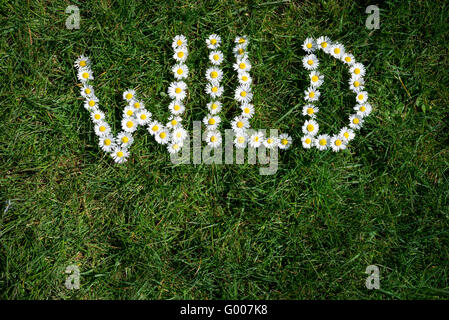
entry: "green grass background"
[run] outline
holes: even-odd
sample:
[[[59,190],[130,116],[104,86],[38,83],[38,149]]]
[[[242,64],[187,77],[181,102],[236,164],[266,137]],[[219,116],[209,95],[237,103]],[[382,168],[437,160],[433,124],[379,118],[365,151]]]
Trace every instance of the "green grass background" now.
[[[0,299],[419,299],[447,299],[449,295],[448,273],[449,163],[448,68],[448,5],[446,1],[238,1],[158,1],[1,1],[0,76]],[[214,31],[223,37],[225,58],[225,127],[239,110],[231,98],[236,80],[231,68],[233,38],[244,33],[250,37],[250,57],[253,67],[256,114],[251,123],[255,128],[278,128],[294,137],[294,147],[280,155],[279,171],[273,176],[261,176],[256,165],[171,165],[167,149],[157,144],[143,128],[138,131],[129,162],[119,167],[99,149],[93,127],[81,100],[73,62],[80,53],[92,57],[96,92],[110,122],[118,129],[124,104],[120,94],[129,87],[136,88],[150,110],[159,120],[168,118],[166,90],[172,78],[171,37],[183,33],[189,38],[191,54],[187,63],[191,71],[185,120],[189,127],[205,115],[204,73],[208,65],[204,40]],[[339,153],[302,150],[300,142],[302,122],[301,107],[308,74],[303,68],[301,44],[306,37],[325,35],[344,44],[367,69],[367,88],[375,109],[347,151]],[[347,122],[355,96],[348,90],[346,68],[329,56],[320,54],[321,68],[325,76],[318,120],[325,132],[334,133]],[[81,289],[71,291],[64,288],[66,266],[77,263],[81,271]],[[365,268],[373,263],[381,269],[380,291],[365,289]],[[78,31],[65,29],[66,7],[71,4],[79,6],[82,20]],[[376,3],[381,9],[380,30],[367,30],[365,7]]]

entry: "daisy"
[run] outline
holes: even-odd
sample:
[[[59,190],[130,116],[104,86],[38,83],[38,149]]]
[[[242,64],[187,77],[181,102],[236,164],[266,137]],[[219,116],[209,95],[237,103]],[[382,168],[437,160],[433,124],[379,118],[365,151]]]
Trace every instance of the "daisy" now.
[[[185,99],[186,95],[186,91],[187,87],[186,83],[182,81],[178,81],[180,82],[172,82],[169,87],[168,89],[168,93],[171,99],[181,100]]]
[[[211,49],[215,50],[216,49],[220,46],[221,42],[221,38],[220,36],[216,34],[213,34],[209,36],[210,37],[206,40],[207,46],[210,50]]]
[[[302,61],[303,63],[304,68],[308,70],[315,70],[318,68],[319,62],[317,58],[314,54],[309,54],[304,57]]]
[[[318,100],[320,96],[320,92],[314,88],[313,87],[309,87],[305,92],[304,90],[305,95],[304,99],[309,102],[313,102]]]
[[[187,46],[187,40],[185,36],[183,35],[176,35],[173,39],[172,47],[175,49],[185,46]]]
[[[94,108],[96,109],[92,109],[91,114],[91,118],[94,123],[98,123],[104,121],[105,115],[103,112],[98,109]]]
[[[331,43],[329,38],[325,36],[322,36],[317,39],[317,44],[318,48],[319,48],[326,52],[329,52],[330,46],[331,48]]]
[[[346,140],[346,142],[348,142],[355,138],[355,134],[353,130],[346,127],[345,127],[341,129],[338,135],[339,136]]]
[[[133,142],[134,140],[131,134],[126,132],[120,132],[117,136],[117,144],[119,144],[122,148],[126,148],[130,146]]]
[[[321,134],[323,135],[318,135],[315,141],[315,147],[316,147],[321,151],[326,150],[329,146],[330,141],[330,137],[326,134]]]
[[[129,89],[123,92],[123,99],[129,102],[132,101],[132,100],[135,96],[135,90]]]
[[[234,118],[235,119],[231,122],[232,130],[233,128],[234,132],[238,132],[243,131],[249,128],[249,122],[247,118],[240,116],[238,116]]]
[[[238,76],[238,80],[241,86],[242,85],[250,85],[252,83],[252,79],[249,73],[247,72],[239,72]]]
[[[173,142],[169,144],[168,143],[167,150],[168,150],[170,154],[174,154],[180,151],[183,145],[182,142]]]
[[[92,86],[86,84],[85,83],[81,89],[81,95],[86,99],[91,97],[94,96],[94,90]]]
[[[86,67],[84,68],[80,68],[77,75],[79,80],[84,83],[89,80],[93,80],[94,79],[93,74],[90,68]]]
[[[247,36],[239,36],[235,38],[235,43],[241,45],[245,47],[249,44],[249,40],[248,40]]]
[[[209,82],[215,82],[213,81],[219,82],[222,80],[223,74],[222,70],[216,67],[210,67],[212,68],[208,68],[206,72],[206,77]]]
[[[351,66],[350,71],[351,75],[354,76],[358,77],[362,77],[365,75],[366,71],[364,65],[360,63],[355,63]]]
[[[329,144],[334,152],[338,152],[338,151],[346,149],[346,140],[343,138],[339,136],[333,136],[330,140]]]
[[[339,43],[334,43],[330,48],[330,54],[334,57],[338,59],[339,59],[345,54],[345,50],[344,46]]]
[[[216,98],[220,97],[223,93],[224,91],[223,87],[218,84],[214,82],[215,83],[208,83],[206,86],[205,92],[211,96],[212,98]]]
[[[114,142],[114,138],[110,135],[106,135],[104,136],[100,136],[99,141],[99,145],[103,151],[108,152],[112,151],[116,146],[116,145]]]
[[[185,62],[187,58],[188,54],[188,51],[186,47],[178,47],[180,48],[176,48],[173,57],[174,59],[179,62]]]
[[[313,136],[309,135],[304,135],[301,140],[303,148],[310,149],[314,143],[314,139]]]
[[[142,101],[134,100],[135,99],[128,101],[128,105],[133,107],[133,108],[137,110],[138,109],[144,109],[145,106],[143,102]]]
[[[205,117],[204,116],[203,122],[207,129],[208,130],[216,130],[219,125],[221,121],[221,119],[219,116],[215,116],[211,114],[210,114]]]
[[[219,65],[223,62],[224,58],[223,57],[223,53],[220,51],[212,51],[209,55],[209,59],[212,64],[215,65]]]
[[[139,125],[145,125],[151,121],[151,118],[152,114],[148,111],[145,109],[140,109],[142,110],[138,110],[135,114],[137,121]]]
[[[212,101],[208,103],[207,106],[208,109],[211,114],[214,115],[220,112],[222,108],[222,106],[221,102],[217,101]]]
[[[273,149],[277,147],[278,147],[279,143],[279,138],[275,137],[269,137],[263,141],[263,145],[267,148],[269,149]]]
[[[324,76],[322,75],[317,71],[312,71],[309,76],[310,78],[310,85],[315,88],[317,88],[321,86],[323,84],[324,80]]]
[[[99,100],[97,97],[93,96],[89,97],[91,98],[85,100],[84,107],[88,110],[92,110],[94,108],[98,108],[98,104]]]
[[[252,104],[246,103],[241,105],[242,115],[243,116],[249,119],[250,118],[254,115],[254,106]]]
[[[314,39],[312,38],[306,38],[302,46],[302,49],[306,51],[308,53],[310,53],[316,50],[317,45]]]
[[[359,104],[354,107],[354,110],[356,110],[358,115],[362,117],[365,117],[369,115],[372,111],[372,106],[368,103],[364,103],[366,104]]]
[[[129,156],[129,153],[126,148],[119,147],[117,146],[113,151],[112,156],[115,162],[118,163],[123,163],[127,161],[127,157]]]
[[[78,69],[82,68],[86,68],[90,66],[90,61],[89,57],[82,55],[80,57],[76,59],[75,63],[75,67]]]
[[[236,100],[241,103],[249,103],[252,99],[253,95],[251,91],[251,89],[249,85],[242,85],[238,87],[237,87],[235,91],[235,97],[234,95],[235,100]]]
[[[357,93],[357,95],[356,99],[357,103],[361,104],[365,103],[368,99],[368,93],[365,91],[361,91]]]
[[[160,144],[166,144],[168,143],[170,139],[170,135],[168,129],[164,128],[161,128],[161,129],[155,136],[156,141]]]
[[[233,52],[236,58],[239,59],[247,58],[247,54],[246,47],[245,45],[238,44],[233,48]]]
[[[182,118],[181,117],[172,115],[168,119],[169,121],[166,126],[171,129],[174,129],[180,127],[181,125]]]
[[[346,53],[341,57],[343,62],[348,65],[351,65],[355,63],[355,59],[353,55],[349,53]]]
[[[174,75],[174,77],[178,80],[184,79],[188,77],[189,70],[186,64],[175,64],[172,69],[172,71]]]
[[[349,79],[350,90],[354,91],[352,92],[358,93],[364,89],[364,80],[362,77],[352,76],[350,80]]]
[[[206,136],[206,141],[209,146],[213,148],[215,148],[219,146],[221,144],[222,140],[221,133],[218,131],[213,130],[211,131],[207,131]]]
[[[317,114],[319,112],[319,108],[311,104],[308,104],[303,107],[302,114],[304,116],[310,116],[313,120],[316,116],[316,112]]]
[[[306,135],[315,136],[319,130],[319,126],[317,122],[313,120],[306,120],[302,128],[303,133]]]
[[[251,69],[251,64],[247,58],[242,58],[244,59],[239,59],[238,58],[237,63],[236,62],[233,66],[236,71],[241,72],[249,72]]]
[[[132,117],[134,114],[136,110],[132,107],[130,106],[128,106],[124,108],[123,113],[123,117]]]
[[[187,136],[187,131],[181,127],[178,127],[174,129],[172,133],[172,137],[171,137],[174,142],[182,142]]]
[[[284,150],[289,148],[291,146],[292,142],[292,138],[287,134],[281,134],[279,137],[279,148]]]
[[[125,130],[123,131],[131,133],[135,131],[136,131],[138,123],[136,119],[133,117],[124,117],[121,122],[122,130]]]
[[[247,137],[246,133],[242,132],[238,132],[234,140],[235,147],[241,149],[246,147],[247,143]]]
[[[111,130],[110,126],[106,123],[107,122],[102,121],[96,124],[94,129],[96,134],[101,137],[103,136],[107,136],[110,134]]]
[[[178,100],[175,100],[171,102],[169,106],[169,109],[172,114],[177,115],[181,114],[185,111],[185,107],[183,103],[182,102]]]
[[[250,147],[255,148],[261,147],[260,146],[264,140],[264,134],[260,131],[251,135],[250,140],[249,138],[249,143]]]
[[[159,133],[163,128],[162,124],[160,122],[156,121],[152,121],[149,125],[148,128],[148,132],[149,130],[150,134],[155,135]]]
[[[349,119],[350,123],[349,126],[353,129],[360,129],[362,126],[364,121],[362,117],[361,116],[357,114],[352,114],[354,115],[350,115]]]

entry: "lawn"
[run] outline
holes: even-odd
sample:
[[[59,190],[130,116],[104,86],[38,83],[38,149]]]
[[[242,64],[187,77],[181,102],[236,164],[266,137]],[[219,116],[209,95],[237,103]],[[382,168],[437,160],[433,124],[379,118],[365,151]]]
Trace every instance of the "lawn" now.
[[[0,299],[447,299],[449,295],[449,115],[448,108],[449,66],[448,5],[446,1],[259,1],[168,1],[133,3],[126,1],[29,1],[1,1],[0,76],[1,121],[0,126]],[[117,133],[123,108],[122,91],[134,87],[144,99],[148,110],[161,120],[169,117],[167,89],[172,79],[172,37],[183,33],[189,40],[189,94],[184,122],[191,131],[193,120],[200,120],[207,114],[204,72],[208,66],[205,39],[213,32],[222,36],[225,59],[225,128],[239,111],[233,97],[232,47],[235,36],[248,34],[256,113],[251,122],[255,128],[276,128],[293,136],[293,147],[279,155],[279,170],[273,175],[259,175],[259,165],[172,165],[167,150],[142,129],[136,134],[129,161],[119,166],[99,148],[88,113],[84,108],[73,63],[81,53],[92,57],[96,92]],[[308,82],[308,72],[302,66],[304,38],[323,35],[342,43],[367,67],[366,84],[374,110],[359,133],[344,152],[305,150],[301,144],[303,94]],[[352,110],[354,97],[348,89],[346,66],[322,54],[320,70],[325,76],[318,120],[324,130],[333,133],[343,126]],[[373,3],[380,7],[380,29],[367,30],[365,8]],[[80,290],[69,290],[64,286],[68,265],[80,267]],[[367,290],[365,269],[371,264],[380,268],[380,290]],[[78,5],[81,14],[80,29],[66,29],[67,5]]]

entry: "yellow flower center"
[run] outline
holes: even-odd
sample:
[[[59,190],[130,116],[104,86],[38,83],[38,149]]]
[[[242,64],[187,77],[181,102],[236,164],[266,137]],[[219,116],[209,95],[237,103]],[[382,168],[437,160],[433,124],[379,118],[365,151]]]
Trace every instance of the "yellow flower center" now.
[[[85,80],[86,79],[89,77],[89,73],[85,72],[82,74],[82,76]]]
[[[180,106],[179,105],[175,105],[174,108],[174,110],[178,111],[179,109],[180,111]]]
[[[307,114],[312,115],[314,113],[314,109],[312,108],[308,108],[307,110]]]
[[[134,125],[135,124],[131,121],[128,121],[126,124],[126,125],[128,128],[132,128]]]
[[[86,94],[90,94],[91,92],[92,91],[88,88],[86,88],[85,91]]]
[[[311,143],[311,139],[310,138],[306,138],[305,141],[306,144],[310,144]]]
[[[90,104],[88,105],[92,107],[95,106],[95,101],[91,100],[90,100],[88,104]]]
[[[118,151],[120,152],[117,152],[117,156],[121,158],[122,156],[123,158],[124,154],[122,151]]]
[[[238,52],[240,55],[244,54],[244,49],[242,48],[241,47],[238,51]]]
[[[177,70],[177,74],[180,75],[184,74],[183,73],[183,71],[181,68]]]
[[[175,150],[178,150],[179,149],[179,145],[178,144],[174,144],[172,148]]]
[[[213,46],[214,45],[217,43],[217,40],[215,39],[211,39],[210,42]]]
[[[128,116],[132,116],[133,115],[133,111],[132,110],[128,110],[127,113]]]
[[[242,76],[242,80],[245,82],[248,81],[248,77],[246,76]]]
[[[237,141],[239,141],[237,142],[241,144],[244,143],[245,139],[243,136],[239,136],[241,137],[238,137]]]
[[[307,127],[307,129],[310,133],[311,132],[314,130],[314,126],[311,124],[310,123]]]
[[[335,139],[335,144],[336,146],[340,146],[342,143],[343,142],[339,139],[337,139],[336,141]]]
[[[107,129],[103,126],[100,126],[99,131],[101,132],[103,132]]]
[[[366,110],[366,107],[364,106],[362,106],[358,109],[363,112]]]
[[[349,137],[349,134],[350,133],[346,132],[343,134],[346,139],[350,138]]]
[[[355,86],[353,87],[359,87],[360,86],[360,82],[358,81],[354,81],[353,85]]]
[[[125,97],[128,101],[129,100],[134,96],[130,93],[127,93]]]
[[[274,143],[273,142],[273,140],[274,139],[271,138],[267,139],[267,143],[270,144]]]
[[[161,132],[159,135],[161,139],[165,139],[167,134],[165,132]]]
[[[181,138],[182,134],[181,132],[177,132],[176,135],[177,138]]]
[[[244,126],[243,122],[239,121],[238,123],[237,121],[237,126],[238,128],[242,128]]]
[[[176,126],[178,122],[177,120],[173,119],[172,121],[171,119],[171,124],[172,126]]]
[[[146,114],[141,114],[140,117],[141,120],[146,120],[147,116]]]
[[[105,139],[104,142],[105,145],[108,146],[111,144],[111,140],[109,139]]]
[[[328,42],[322,42],[321,45],[322,48],[326,48],[328,44],[326,43]]]
[[[218,77],[218,73],[216,71],[212,71],[210,75],[212,79],[213,78],[217,78]]]
[[[357,68],[355,69],[354,70],[355,75],[356,74],[360,74],[360,70],[361,69]]]
[[[214,136],[213,135],[210,139],[211,142],[216,142],[217,138]]]
[[[340,48],[335,48],[334,51],[335,54],[339,54],[341,52]]]
[[[350,61],[351,63],[351,57],[347,56],[346,58],[345,56],[345,61],[349,63]]]
[[[358,118],[354,118],[353,121],[354,124],[358,124],[360,121]]]
[[[312,80],[313,82],[317,82],[319,80],[318,76],[314,75],[313,77],[312,75]]]
[[[244,109],[244,113],[249,114],[250,113],[250,109],[247,107],[245,108]]]
[[[244,38],[240,38],[239,41],[240,45],[241,44],[245,42],[245,39]]]
[[[208,121],[209,125],[214,125],[216,121],[215,120],[214,118],[210,118]]]
[[[178,40],[177,43],[178,46],[180,46],[184,43],[180,40]]]
[[[79,62],[79,64],[81,67],[85,67],[86,65],[86,61],[82,60]]]
[[[215,54],[214,56],[213,54],[213,59],[216,61],[220,60],[219,59],[219,55]]]
[[[319,144],[323,146],[327,144],[327,140],[325,139],[321,139],[319,142]]]
[[[359,100],[363,100],[364,96],[363,94],[360,94],[358,97]]]
[[[310,65],[313,65],[314,61],[313,63],[313,60],[310,59],[306,62]]]
[[[239,94],[243,97],[245,97],[247,94],[247,92],[245,91],[243,91]]]
[[[246,68],[246,64],[244,63],[240,63],[239,66],[240,69],[245,69]]]
[[[129,140],[129,138],[125,136],[123,137],[121,138],[123,139],[121,139],[123,143],[127,143]]]
[[[311,91],[309,94],[309,97],[312,98],[315,96],[315,92]]]
[[[182,92],[182,89],[180,88],[176,88],[175,91],[178,95],[179,94]]]
[[[156,125],[152,127],[153,132],[157,132],[159,129],[160,128]]]
[[[184,56],[184,52],[183,51],[179,51],[177,54],[178,57],[181,58]]]
[[[288,140],[286,139],[282,139],[281,142],[283,145],[287,145],[288,144]]]
[[[211,109],[214,110],[218,108],[218,105],[214,103],[211,105]]]
[[[309,49],[311,49],[313,45],[311,44],[313,43],[307,43],[306,47]]]
[[[98,120],[101,118],[101,115],[99,114],[95,114],[94,117],[97,121]]]
[[[218,90],[218,88],[217,87],[213,87],[211,90],[213,91],[211,92],[217,92]]]
[[[255,142],[258,142],[259,141],[259,137],[257,135],[254,139]]]
[[[140,104],[141,103],[138,102],[134,103],[134,108],[138,109],[139,107],[140,109]]]

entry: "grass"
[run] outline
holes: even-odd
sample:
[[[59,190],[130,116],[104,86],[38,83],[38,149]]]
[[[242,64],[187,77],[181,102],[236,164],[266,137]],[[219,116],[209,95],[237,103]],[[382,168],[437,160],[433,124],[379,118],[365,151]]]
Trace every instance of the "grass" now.
[[[380,30],[367,30],[365,8],[374,3],[361,1],[188,2],[131,3],[124,1],[2,1],[1,5],[0,72],[0,185],[0,299],[448,299],[449,195],[448,37],[447,1],[381,1]],[[233,38],[240,34],[250,35],[256,111],[252,126],[262,128],[276,127],[292,135],[295,143],[289,151],[281,153],[277,174],[261,177],[258,165],[171,165],[167,151],[142,130],[137,134],[129,163],[118,167],[99,149],[88,114],[82,106],[73,60],[82,53],[92,57],[96,78],[94,84],[109,121],[118,129],[122,107],[121,92],[130,87],[136,88],[153,114],[164,120],[168,115],[166,90],[171,80],[171,37],[182,32],[190,39],[190,93],[185,120],[189,127],[205,115],[204,74],[207,64],[205,38],[214,31],[223,36],[225,56],[230,60]],[[347,151],[338,154],[303,150],[300,144],[303,117],[299,108],[308,77],[301,64],[304,37],[324,35],[341,42],[367,67],[367,86],[375,110]],[[321,70],[326,77],[318,120],[325,131],[334,133],[346,122],[353,103],[344,66],[321,54]],[[238,109],[231,94],[235,82],[229,62],[225,67],[225,127]],[[64,287],[66,266],[77,263],[81,271],[81,289],[69,291]],[[65,29],[65,8],[70,4],[79,5],[82,20],[79,31]],[[380,290],[366,290],[364,269],[373,263],[381,268]]]

